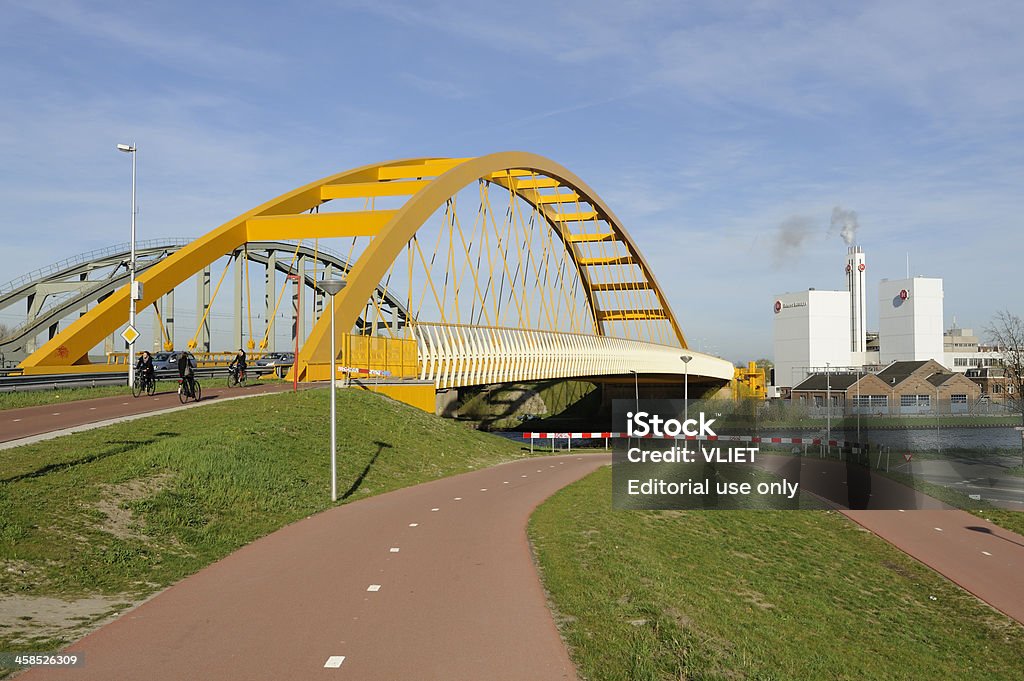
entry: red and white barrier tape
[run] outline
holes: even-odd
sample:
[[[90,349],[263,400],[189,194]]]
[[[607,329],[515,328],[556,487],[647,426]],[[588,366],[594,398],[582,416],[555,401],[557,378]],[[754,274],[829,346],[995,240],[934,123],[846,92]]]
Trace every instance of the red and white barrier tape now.
[[[857,443],[839,440],[818,438],[798,438],[766,437],[731,435],[721,435],[700,438],[693,436],[685,436],[676,438],[662,437],[656,439],[700,440],[705,441],[726,441],[756,443],[825,445],[843,447],[858,447]],[[556,433],[523,433],[523,439],[571,439],[622,438],[630,437],[627,433],[615,432],[592,432]],[[652,439],[658,436],[648,435],[639,439]]]
[[[374,376],[382,376],[384,377],[391,376],[391,371],[383,370],[349,367],[337,367],[337,372],[340,373],[356,374]]]

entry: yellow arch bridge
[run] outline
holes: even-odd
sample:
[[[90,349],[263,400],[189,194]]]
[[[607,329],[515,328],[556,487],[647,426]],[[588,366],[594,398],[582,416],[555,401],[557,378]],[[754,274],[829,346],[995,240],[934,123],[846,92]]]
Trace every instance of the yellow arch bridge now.
[[[505,152],[474,158],[418,158],[369,165],[333,175],[286,193],[155,259],[137,276],[144,290],[139,309],[153,304],[227,254],[243,252],[251,245],[289,241],[298,249],[323,244],[344,255],[306,276],[314,283],[340,274],[346,282],[333,307],[341,365],[387,371],[393,376],[434,389],[563,378],[615,381],[636,376],[679,383],[685,373],[698,390],[726,384],[735,375],[730,362],[690,349],[682,330],[648,264],[614,213],[580,178],[550,159],[529,153]],[[79,372],[105,368],[91,365],[90,352],[125,324],[129,309],[129,288],[123,284],[29,355],[20,365],[25,374]],[[299,380],[326,380],[330,372],[330,315],[322,313],[302,345],[292,370]]]

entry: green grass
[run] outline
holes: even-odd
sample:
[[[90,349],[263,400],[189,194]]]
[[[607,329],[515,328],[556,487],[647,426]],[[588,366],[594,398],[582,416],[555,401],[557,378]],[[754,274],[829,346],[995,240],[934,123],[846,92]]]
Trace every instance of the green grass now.
[[[736,679],[779,680],[871,679],[902,680],[1021,679],[1024,675],[1024,628],[836,513],[813,511],[687,511],[663,512],[613,511],[610,506],[610,470],[604,469],[556,494],[533,514],[529,531],[560,626],[582,678],[591,681],[631,679],[635,681]]]
[[[329,507],[328,390],[270,395],[133,421],[0,452],[0,594],[71,598],[96,594],[123,596],[125,601],[143,597],[194,572],[246,544],[285,525]],[[338,491],[349,501],[527,455],[522,446],[436,417],[372,393],[346,389],[338,392]],[[119,533],[110,530],[110,506],[130,513],[131,520]],[[0,628],[0,650],[16,650],[4,629]],[[47,641],[53,647],[67,641]]]

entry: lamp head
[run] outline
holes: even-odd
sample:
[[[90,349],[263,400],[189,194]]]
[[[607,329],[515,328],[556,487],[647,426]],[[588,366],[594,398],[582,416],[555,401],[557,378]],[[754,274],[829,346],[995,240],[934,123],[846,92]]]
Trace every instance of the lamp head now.
[[[686,364],[693,359],[693,357],[688,355],[683,355],[679,357],[684,363],[685,364]]]
[[[136,149],[133,145],[123,144],[117,144],[117,150],[128,153],[132,153],[136,151]]]
[[[336,279],[326,279],[318,283],[318,287],[327,294],[333,297],[347,285],[347,281]]]

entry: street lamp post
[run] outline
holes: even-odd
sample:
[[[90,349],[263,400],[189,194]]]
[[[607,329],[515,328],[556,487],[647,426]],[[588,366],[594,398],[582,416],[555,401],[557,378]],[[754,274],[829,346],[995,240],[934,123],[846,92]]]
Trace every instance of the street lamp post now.
[[[638,371],[630,369],[629,371],[634,375],[635,383],[635,402],[636,406],[635,408],[636,412],[639,412],[638,384]]]
[[[341,280],[332,279],[320,281],[319,288],[331,297],[330,324],[330,345],[331,365],[330,388],[330,409],[331,493],[332,503],[337,501],[336,445],[336,394],[335,390],[336,368],[335,322],[334,315],[336,294],[344,288],[347,282]]]
[[[692,360],[692,356],[687,355],[683,355],[679,357],[684,362],[684,421],[688,420],[688,363]]]
[[[635,413],[639,413],[639,403],[638,380],[638,371],[630,369],[629,371],[634,375],[635,387]],[[627,431],[630,430],[627,426]]]
[[[861,436],[860,419],[862,404],[861,406],[860,389],[860,382],[862,374],[862,367],[858,367],[857,380],[857,393],[856,406],[857,428],[857,441],[858,449],[861,449]]]
[[[826,447],[828,447],[828,441],[832,438],[830,437],[831,403],[830,369],[830,363],[826,363],[826,379],[827,383],[826,408],[827,425],[826,434]]]
[[[130,257],[129,268],[130,281],[129,286],[130,299],[129,316],[129,327],[134,329],[136,314],[136,284],[135,280],[136,264],[136,154],[137,150],[135,145],[118,144],[117,149],[122,152],[131,154],[132,163],[131,224]],[[128,355],[128,384],[130,388],[134,387],[135,374],[134,337],[129,342]]]

